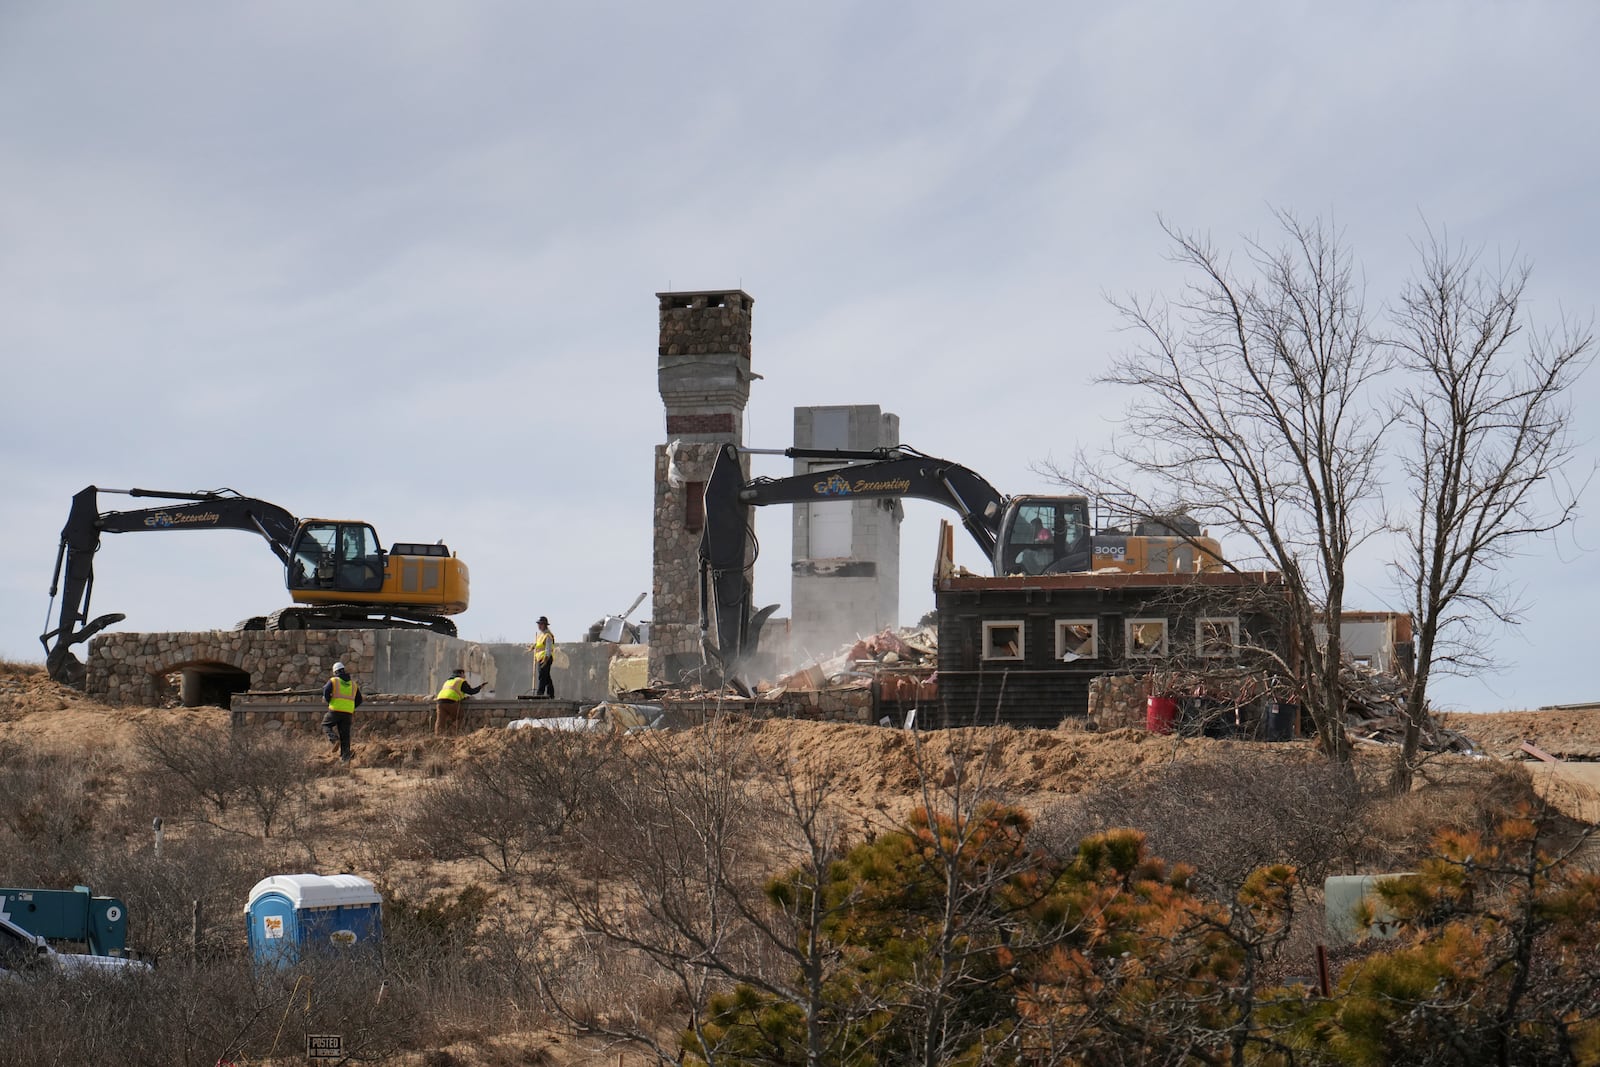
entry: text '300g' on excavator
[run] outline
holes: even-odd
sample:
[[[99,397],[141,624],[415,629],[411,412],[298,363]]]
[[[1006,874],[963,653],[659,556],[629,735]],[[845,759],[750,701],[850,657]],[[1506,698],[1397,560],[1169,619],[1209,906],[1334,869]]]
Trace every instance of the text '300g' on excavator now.
[[[259,534],[285,567],[285,582],[294,605],[240,622],[239,630],[268,630],[420,627],[454,637],[457,627],[447,616],[465,612],[469,599],[468,569],[444,544],[396,543],[385,552],[372,525],[361,521],[297,518],[280,506],[226,489],[196,492],[100,489],[91,485],[75,495],[62,535],[50,591],[52,601],[60,592],[62,602],[56,627],[41,636],[51,679],[81,686],[85,667],[70,650],[126,616],[118,612],[88,619],[94,579],[93,563],[102,534],[232,529]],[[159,507],[125,511],[100,511],[99,496],[102,492],[168,501]]]

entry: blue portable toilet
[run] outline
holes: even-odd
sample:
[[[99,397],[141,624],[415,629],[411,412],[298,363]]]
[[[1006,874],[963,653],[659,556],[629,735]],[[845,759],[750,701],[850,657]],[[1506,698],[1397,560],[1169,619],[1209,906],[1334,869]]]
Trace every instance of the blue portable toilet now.
[[[366,949],[375,952],[381,945],[381,896],[369,880],[353,875],[292,874],[272,876],[259,881],[251,891],[246,910],[249,950],[258,965],[287,966],[309,952],[346,952]]]

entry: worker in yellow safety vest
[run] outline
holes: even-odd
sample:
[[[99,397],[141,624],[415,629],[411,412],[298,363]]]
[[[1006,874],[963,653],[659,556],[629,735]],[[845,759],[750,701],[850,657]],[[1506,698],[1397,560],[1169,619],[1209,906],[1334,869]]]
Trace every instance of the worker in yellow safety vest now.
[[[534,694],[536,698],[554,698],[555,693],[551,676],[555,639],[549,628],[549,620],[544,616],[540,616],[537,621],[539,633],[532,647],[534,659],[537,670],[537,686]]]
[[[337,661],[333,666],[333,675],[323,687],[323,696],[328,708],[321,725],[330,743],[338,748],[341,762],[349,762],[353,756],[350,745],[354,711],[364,700],[359,684],[352,679],[345,665]]]
[[[435,735],[457,734],[461,723],[461,705],[464,698],[478,693],[484,687],[467,684],[466,670],[457,668],[436,695]]]

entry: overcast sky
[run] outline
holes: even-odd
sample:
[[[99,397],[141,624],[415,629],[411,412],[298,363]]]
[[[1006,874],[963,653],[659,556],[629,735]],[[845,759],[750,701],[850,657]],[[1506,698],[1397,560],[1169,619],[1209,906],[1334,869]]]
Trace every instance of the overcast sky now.
[[[975,468],[1006,493],[1047,490],[1033,465],[1103,446],[1129,398],[1094,380],[1129,342],[1105,296],[1178,290],[1157,215],[1237,248],[1241,234],[1272,235],[1271,207],[1334,220],[1364,267],[1368,304],[1383,305],[1412,270],[1424,218],[1494,260],[1525,257],[1535,269],[1528,307],[1538,323],[1590,318],[1595,307],[1600,137],[1591,67],[1600,7],[1576,3],[1135,4],[894,2],[720,3],[80,3],[0,4],[0,352],[11,397],[4,420],[0,656],[40,662],[57,541],[73,493],[85,486],[239,490],[300,514],[368,519],[385,542],[446,540],[471,567],[473,605],[458,621],[468,639],[531,640],[539,613],[567,640],[650,588],[652,450],[666,439],[655,375],[658,291],[740,287],[755,297],[749,446],[790,445],[794,405],[874,403],[900,416],[903,441]],[[260,540],[243,533],[108,537],[98,557],[93,613],[123,611],[125,630],[219,629],[285,604],[281,567]],[[1594,626],[1597,486],[1577,527],[1513,565],[1532,611],[1502,642],[1503,673],[1437,686],[1442,705],[1484,711],[1600,699],[1575,638]],[[927,612],[939,507],[912,503],[903,528],[902,622]],[[758,601],[787,603],[788,509],[761,511]],[[1371,559],[1350,607],[1399,610],[1406,602]],[[1576,395],[1583,465],[1595,463],[1596,371]]]

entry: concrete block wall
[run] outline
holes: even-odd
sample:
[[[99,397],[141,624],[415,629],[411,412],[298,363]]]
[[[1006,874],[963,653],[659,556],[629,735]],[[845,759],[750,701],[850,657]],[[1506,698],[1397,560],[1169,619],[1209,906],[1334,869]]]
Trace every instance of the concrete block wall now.
[[[552,678],[559,699],[594,704],[610,698],[608,680],[610,661],[618,652],[620,645],[607,642],[558,642]],[[492,688],[497,697],[507,699],[533,693],[535,685],[535,674],[530,645],[522,643],[491,643],[477,646],[491,661],[495,682]]]
[[[793,509],[792,612],[791,647],[800,658],[825,656],[856,639],[899,624],[900,529],[903,509],[899,500],[881,499],[794,505]],[[794,414],[794,443],[795,447],[867,450],[900,444],[899,417],[874,405],[796,407]],[[848,546],[835,528],[826,544],[818,534],[825,508],[848,512]],[[796,459],[793,473],[804,474],[818,468],[815,461]]]
[[[487,688],[497,688],[498,684],[494,662],[477,643],[435,634],[424,630],[343,631],[343,633],[369,633],[372,650],[368,686],[375,692],[418,695],[432,697],[455,668],[467,669],[470,678],[482,679]]]

